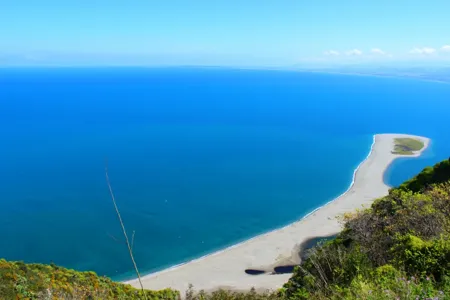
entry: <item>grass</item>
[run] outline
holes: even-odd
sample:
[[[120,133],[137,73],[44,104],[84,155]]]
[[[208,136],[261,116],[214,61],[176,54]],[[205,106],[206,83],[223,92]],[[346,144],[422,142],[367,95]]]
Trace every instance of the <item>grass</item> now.
[[[394,150],[392,152],[393,154],[410,155],[414,154],[415,151],[419,151],[420,150],[424,147],[424,143],[421,141],[416,139],[410,138],[395,138],[394,142],[395,142]]]

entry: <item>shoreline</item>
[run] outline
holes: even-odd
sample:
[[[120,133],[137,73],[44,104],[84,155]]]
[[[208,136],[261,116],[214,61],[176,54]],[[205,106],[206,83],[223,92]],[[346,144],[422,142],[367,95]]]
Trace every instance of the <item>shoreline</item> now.
[[[147,276],[154,276],[168,272],[176,269],[185,265],[199,261],[208,257],[213,256],[242,245],[253,240],[270,233],[276,231],[281,230],[292,225],[292,222],[285,225],[269,230],[265,232],[239,242],[221,249],[212,252],[190,260],[162,269],[162,270],[149,273],[141,277],[143,278]],[[295,221],[293,222],[298,222],[308,217],[313,214],[317,211],[333,202],[338,198],[345,195],[351,189],[355,182],[355,178],[358,171],[360,167],[370,156],[373,150],[375,143],[375,134],[372,138],[372,143],[368,155],[358,165],[353,171],[352,180],[348,188],[342,193],[335,197],[331,200],[307,213]],[[136,280],[136,278],[125,280],[121,281],[125,283],[130,283]]]
[[[369,153],[358,165],[354,170],[352,180],[346,191],[289,224],[271,230],[227,247],[202,256],[141,277],[145,289],[176,288],[183,294],[189,283],[193,284],[195,289],[213,290],[219,288],[228,288],[236,290],[245,290],[253,287],[264,290],[278,288],[290,278],[291,274],[270,275],[266,274],[257,276],[245,274],[244,269],[249,268],[271,271],[275,266],[287,262],[298,263],[295,258],[296,251],[301,243],[312,235],[303,238],[297,237],[295,241],[290,240],[291,248],[288,252],[285,246],[282,252],[277,245],[284,244],[286,239],[275,237],[285,231],[298,227],[307,221],[314,223],[315,215],[326,211],[330,212],[331,206],[335,206],[338,200],[344,201],[355,193],[353,190],[358,182],[357,178],[361,170],[367,165],[371,166],[376,156],[377,145],[382,144],[387,153],[381,153],[384,158],[388,157],[387,163],[383,166],[381,174],[381,184],[384,188],[382,193],[371,198],[367,202],[367,196],[361,195],[362,199],[350,203],[352,208],[341,212],[336,213],[331,212],[334,218],[327,217],[328,221],[332,226],[326,226],[321,222],[315,222],[317,226],[312,227],[317,230],[319,226],[327,227],[326,235],[336,234],[340,231],[341,227],[337,222],[335,217],[345,212],[350,211],[370,203],[374,200],[385,195],[390,187],[384,181],[384,174],[395,159],[401,157],[418,157],[429,147],[430,140],[425,137],[401,134],[374,134]],[[424,142],[424,147],[412,155],[399,155],[391,153],[394,143],[394,137],[410,137],[418,139]],[[252,247],[252,244],[267,240],[269,235],[277,240],[268,243],[272,249],[272,259],[260,257],[253,252],[260,252],[264,247]],[[230,258],[226,259],[227,252],[233,261],[242,260],[242,264],[236,264],[236,269],[230,269],[227,262]],[[295,235],[309,231],[304,228],[295,228]],[[122,281],[135,286],[139,284],[137,279]],[[239,252],[233,255],[232,251]],[[280,254],[274,257],[273,253]],[[242,256],[248,256],[243,260]],[[363,173],[362,177],[367,180]],[[265,256],[262,252],[260,256]],[[190,266],[192,270],[187,270]]]

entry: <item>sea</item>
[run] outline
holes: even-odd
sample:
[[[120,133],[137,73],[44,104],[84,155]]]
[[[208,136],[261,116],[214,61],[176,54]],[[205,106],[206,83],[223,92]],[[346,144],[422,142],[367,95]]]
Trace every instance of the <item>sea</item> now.
[[[385,181],[394,187],[423,169],[450,156],[450,84],[413,79],[315,73],[275,70],[256,70],[181,67],[174,68],[0,68],[0,258],[40,263],[51,263],[79,270],[89,270],[120,280],[134,278],[133,268],[105,178],[105,168],[107,164],[112,187],[141,273],[147,274],[194,259],[296,221],[344,192],[351,183],[354,169],[368,155],[374,133],[402,133],[422,135],[432,139],[431,145],[420,158],[397,159],[385,173]]]

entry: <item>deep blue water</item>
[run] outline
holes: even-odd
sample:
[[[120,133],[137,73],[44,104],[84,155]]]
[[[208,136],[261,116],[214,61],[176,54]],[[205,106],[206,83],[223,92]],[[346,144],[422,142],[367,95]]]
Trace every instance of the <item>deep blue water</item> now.
[[[92,69],[0,69],[0,76],[0,208],[0,257],[31,262],[53,263],[82,270],[94,270],[100,274],[123,278],[130,276],[132,268],[105,181],[104,166],[107,158],[112,183],[124,221],[130,233],[135,230],[134,252],[140,269],[145,273],[186,261],[289,223],[345,191],[350,183],[354,169],[368,153],[374,133],[396,132],[423,135],[432,138],[432,146],[422,158],[398,160],[386,174],[387,183],[397,185],[422,169],[450,156],[450,128],[447,124],[450,107],[450,85],[406,79],[364,77],[279,71],[174,68],[162,69],[115,68]]]

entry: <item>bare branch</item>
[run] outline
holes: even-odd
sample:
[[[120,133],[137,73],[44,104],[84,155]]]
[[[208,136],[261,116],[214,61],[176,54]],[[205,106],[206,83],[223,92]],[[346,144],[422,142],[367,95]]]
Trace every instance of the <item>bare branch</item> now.
[[[119,221],[121,225],[126,242],[130,256],[141,287],[141,289],[146,300],[148,298],[147,297],[142,283],[140,274],[132,252],[132,247],[129,242],[129,241],[124,224],[121,217],[119,210],[116,203],[115,198],[110,182],[108,174],[108,167],[106,162],[105,171],[106,179],[107,183],[110,193]],[[133,236],[134,238],[134,234],[133,232]]]

